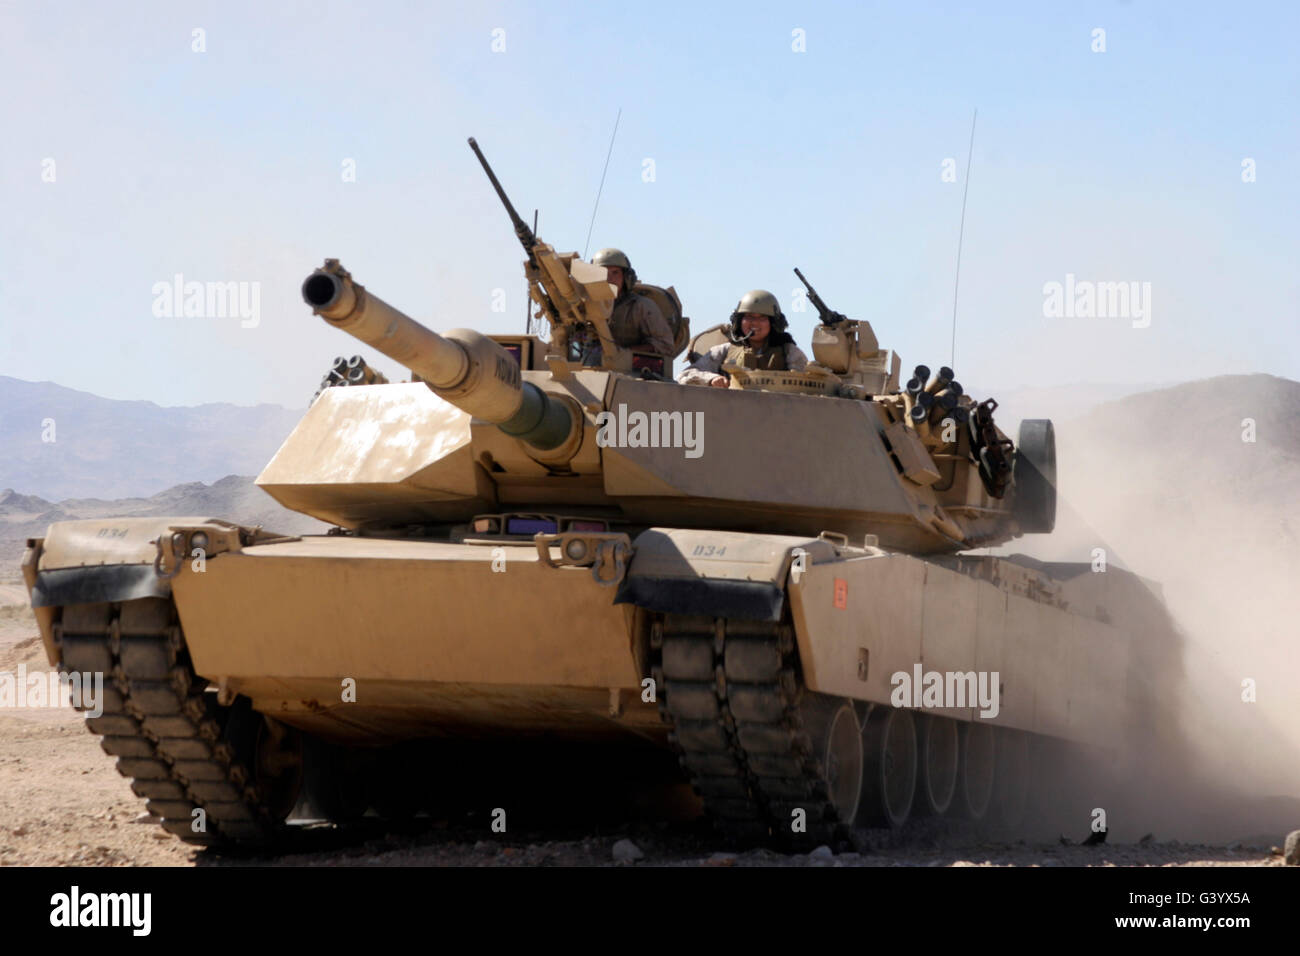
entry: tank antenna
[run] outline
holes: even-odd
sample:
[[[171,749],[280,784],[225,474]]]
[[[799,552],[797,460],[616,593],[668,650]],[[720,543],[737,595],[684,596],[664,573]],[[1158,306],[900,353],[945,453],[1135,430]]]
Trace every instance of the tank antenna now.
[[[967,165],[964,186],[958,249],[954,282],[954,301],[949,366],[955,366],[955,345],[958,289],[962,243],[964,236],[964,222],[966,210],[966,203],[969,186],[971,162],[973,154],[973,145],[977,112],[977,107],[973,114]]]
[[[621,119],[621,107],[616,117],[616,121],[610,143],[595,203],[582,258],[586,259],[591,236],[606,176],[619,123]]]

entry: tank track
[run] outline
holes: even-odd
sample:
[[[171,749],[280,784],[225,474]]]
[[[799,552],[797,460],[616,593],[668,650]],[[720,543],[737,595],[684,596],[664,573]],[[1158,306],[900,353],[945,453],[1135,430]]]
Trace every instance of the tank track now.
[[[146,800],[149,812],[162,819],[162,828],[188,842],[199,845],[268,843],[277,829],[256,786],[248,758],[256,737],[255,714],[245,706],[222,707],[193,670],[171,600],[150,598],[111,604],[65,606],[55,632],[62,670],[104,674],[103,716],[86,718],[88,730],[100,736],[103,751],[117,757],[117,770],[131,781],[132,792]],[[194,809],[204,809],[206,830],[195,832]]]
[[[716,826],[730,840],[747,843],[776,842],[797,848],[849,837],[848,826],[830,799],[825,770],[816,754],[808,726],[821,697],[805,690],[798,675],[793,629],[788,624],[666,614],[650,623],[651,664],[661,718],[670,729],[669,741]],[[794,810],[806,811],[806,832],[793,832]]]

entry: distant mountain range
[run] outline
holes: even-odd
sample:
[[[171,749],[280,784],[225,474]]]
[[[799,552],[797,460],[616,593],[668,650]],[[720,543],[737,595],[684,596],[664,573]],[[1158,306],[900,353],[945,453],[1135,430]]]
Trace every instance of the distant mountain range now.
[[[51,523],[79,518],[196,515],[229,519],[287,534],[322,533],[329,525],[283,508],[254,484],[252,477],[230,475],[210,485],[194,482],[175,486],[148,498],[132,498],[109,500],[94,498],[64,499],[56,503],[37,496],[21,494],[11,489],[0,490],[0,584],[19,580],[18,568],[27,537],[42,537]]]
[[[1050,419],[1058,425],[1080,418],[1104,403],[1121,400],[1130,396],[1167,387],[1164,383],[1121,384],[1075,384],[1048,386],[1026,386],[1011,388],[985,388],[981,382],[964,382],[964,387],[969,395],[980,400],[991,397],[999,403],[995,415],[998,424],[1014,441],[1019,423],[1023,419]]]
[[[247,407],[224,403],[185,407],[164,407],[151,402],[107,399],[48,382],[34,383],[0,375],[0,487],[53,500],[94,496],[107,499],[154,495],[179,483],[212,482],[231,474],[258,474],[302,416],[302,411],[266,404]]]

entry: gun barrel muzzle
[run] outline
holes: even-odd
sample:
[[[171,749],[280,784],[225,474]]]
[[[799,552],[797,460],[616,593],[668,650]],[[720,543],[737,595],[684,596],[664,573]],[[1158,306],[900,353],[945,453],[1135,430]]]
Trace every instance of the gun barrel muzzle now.
[[[453,388],[465,379],[469,364],[465,350],[421,325],[352,282],[349,274],[339,266],[337,260],[327,260],[324,268],[316,270],[302,283],[303,298],[322,318],[410,369],[436,388]]]
[[[582,426],[580,414],[523,379],[517,360],[495,341],[473,330],[458,329],[441,336],[391,306],[356,283],[336,259],[326,259],[324,267],[315,271],[302,283],[303,298],[317,315],[414,372],[440,397],[473,416],[497,425],[502,431],[545,451],[564,445]],[[359,372],[365,382],[367,367],[358,355],[347,374]]]

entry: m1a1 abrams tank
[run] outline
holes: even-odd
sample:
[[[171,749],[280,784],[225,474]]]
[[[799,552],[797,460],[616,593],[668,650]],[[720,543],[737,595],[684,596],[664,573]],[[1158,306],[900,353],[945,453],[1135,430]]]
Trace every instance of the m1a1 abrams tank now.
[[[291,537],[200,516],[59,522],[30,544],[22,566],[51,664],[107,676],[103,708],[86,722],[164,828],[193,843],[270,843],[298,804],[334,821],[455,801],[472,776],[444,756],[522,741],[543,768],[548,747],[633,749],[667,755],[665,777],[690,783],[706,812],[729,839],[817,844],[858,820],[898,826],[914,813],[1020,818],[1039,769],[1065,744],[1113,749],[1151,706],[1134,674],[1156,653],[1135,638],[1162,625],[1162,612],[1132,576],[969,552],[1053,527],[1055,465],[1051,423],[1026,422],[1014,446],[944,368],[900,383],[898,358],[879,347],[869,324],[824,310],[806,374],[733,369],[732,389],[685,387],[640,373],[605,325],[614,295],[601,270],[539,242],[512,210],[533,297],[552,324],[551,342],[458,329],[437,335],[379,299],[332,259],[303,282],[304,300],[323,320],[411,370],[412,381],[324,389],[256,481],[281,504],[335,525],[330,535]],[[578,366],[565,346],[579,327],[593,328],[603,344],[602,367]]]

